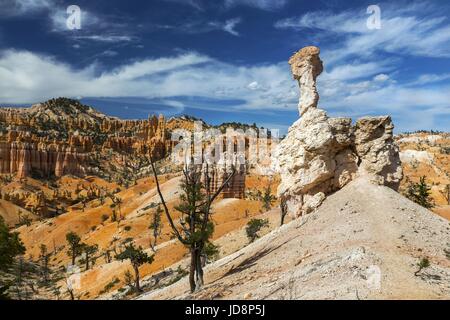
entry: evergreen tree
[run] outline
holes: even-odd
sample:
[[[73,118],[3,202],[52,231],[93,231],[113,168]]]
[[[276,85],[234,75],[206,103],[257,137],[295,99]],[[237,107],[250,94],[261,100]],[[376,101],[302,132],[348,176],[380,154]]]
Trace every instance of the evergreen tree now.
[[[152,235],[153,239],[151,239],[150,244],[151,247],[153,251],[156,251],[157,239],[161,235],[162,229],[161,214],[162,216],[163,211],[160,206],[158,206],[153,214],[152,221],[149,227],[150,230],[152,230]]]
[[[256,239],[260,237],[259,232],[262,228],[267,227],[268,227],[268,223],[269,224],[267,219],[253,219],[248,222],[246,229],[246,233],[250,243],[254,242]]]
[[[431,188],[427,185],[425,176],[424,176],[420,178],[420,182],[418,183],[411,183],[408,188],[407,193],[407,197],[411,200],[420,205],[428,209],[430,209],[434,207],[434,205],[433,201],[431,197],[431,191],[430,193]]]
[[[153,255],[149,256],[143,251],[142,247],[137,248],[136,249],[132,243],[125,246],[125,250],[116,256],[116,259],[123,261],[124,260],[130,260],[132,266],[135,274],[135,289],[137,292],[141,292],[140,284],[140,280],[139,267],[144,264],[147,263],[151,264],[154,259]]]
[[[44,282],[47,283],[49,279],[49,262],[51,254],[51,253],[48,252],[47,247],[46,245],[42,244],[40,246],[40,253],[39,257],[41,262],[41,268]]]
[[[204,285],[203,274],[203,267],[202,258],[205,254],[204,250],[210,239],[214,231],[214,224],[210,221],[211,213],[211,206],[213,202],[235,174],[235,167],[214,194],[211,194],[210,179],[207,166],[203,173],[203,180],[201,167],[193,165],[185,167],[183,171],[183,179],[181,185],[182,193],[180,196],[181,203],[174,208],[181,213],[179,225],[175,225],[160,189],[157,172],[152,159],[150,159],[152,170],[154,175],[159,196],[169,223],[176,238],[189,249],[191,257],[189,275],[189,280],[191,292],[199,289]]]
[[[72,265],[75,265],[76,257],[78,257],[82,252],[83,248],[83,244],[81,243],[81,239],[77,234],[73,232],[70,232],[66,234],[66,239],[69,245],[68,255],[71,256],[72,261]]]
[[[94,245],[85,245],[83,246],[83,250],[85,254],[85,269],[89,271],[90,263],[92,260],[92,256],[96,253],[98,252],[98,245],[96,244]]]
[[[0,271],[7,271],[12,265],[16,256],[20,255],[25,253],[25,248],[19,237],[19,234],[15,232],[10,232],[2,217],[0,217]]]

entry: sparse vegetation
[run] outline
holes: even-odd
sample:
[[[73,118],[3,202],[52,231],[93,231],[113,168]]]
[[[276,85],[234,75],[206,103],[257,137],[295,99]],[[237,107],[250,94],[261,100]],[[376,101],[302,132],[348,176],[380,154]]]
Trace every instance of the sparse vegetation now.
[[[85,255],[85,270],[89,270],[90,266],[90,262],[94,263],[95,259],[93,257],[98,251],[98,245],[96,244],[94,245],[83,245],[83,251]]]
[[[262,228],[268,227],[269,223],[267,219],[251,219],[248,223],[246,229],[246,233],[250,243],[254,242],[256,239],[260,237],[259,232],[260,232]]]
[[[410,183],[407,190],[406,195],[409,199],[422,206],[428,209],[430,209],[434,207],[434,205],[433,201],[431,197],[431,193],[430,191],[431,189],[426,182],[426,177],[424,176],[420,178],[420,182],[418,183]]]
[[[207,264],[206,263],[214,261],[218,259],[220,253],[219,246],[216,245],[211,242],[207,242],[202,252],[202,256],[204,257],[204,261],[203,265]]]
[[[271,187],[271,183],[269,183],[264,190],[263,194],[262,195],[261,200],[263,204],[263,208],[265,211],[269,211],[272,207],[273,202],[277,201],[276,200],[276,197],[272,194]]]
[[[179,265],[176,271],[177,272],[175,277],[170,280],[167,285],[167,286],[177,282],[190,273],[188,271],[184,269],[180,266]]]
[[[143,251],[142,247],[137,248],[136,249],[132,243],[125,247],[125,250],[116,256],[116,259],[121,261],[125,260],[129,260],[133,268],[135,274],[134,281],[134,287],[137,293],[141,291],[140,283],[140,279],[139,268],[140,266],[147,263],[150,264],[155,260],[153,255],[149,256]]]
[[[163,212],[163,211],[159,205],[154,212],[152,216],[152,220],[149,229],[152,230],[152,236],[150,242],[150,246],[155,253],[156,250],[157,240],[161,235],[162,231],[162,227],[161,216]]]
[[[0,215],[0,271],[5,271],[9,269],[12,265],[16,256],[20,255],[25,253],[25,248],[19,237],[19,234],[15,232],[10,232],[4,221]]]
[[[116,277],[114,277],[114,279],[106,285],[105,286],[103,289],[99,294],[102,295],[108,292],[112,289],[118,284],[120,283],[120,280]]]
[[[191,292],[199,289],[204,285],[202,258],[203,251],[214,231],[214,224],[210,221],[211,213],[211,205],[236,172],[235,167],[224,181],[224,182],[212,195],[210,185],[211,181],[206,168],[202,183],[202,170],[197,166],[186,166],[183,170],[183,180],[181,184],[182,193],[180,196],[181,203],[174,208],[181,213],[180,224],[176,227],[165,201],[160,188],[157,172],[152,158],[150,158],[151,165],[160,199],[169,223],[175,236],[179,242],[189,248],[191,257],[189,276],[189,280]]]
[[[83,248],[83,244],[81,243],[81,239],[77,234],[73,232],[70,232],[66,234],[66,239],[69,245],[68,255],[71,257],[72,265],[75,265],[76,259],[79,255],[81,255]]]
[[[424,269],[429,267],[430,266],[430,262],[428,258],[422,258],[417,265],[420,268],[413,274],[416,276]]]
[[[46,282],[47,283],[49,279],[49,262],[51,255],[52,254],[48,252],[47,247],[46,245],[42,244],[40,246],[40,253],[39,258],[41,262],[41,270],[43,277],[44,282]]]

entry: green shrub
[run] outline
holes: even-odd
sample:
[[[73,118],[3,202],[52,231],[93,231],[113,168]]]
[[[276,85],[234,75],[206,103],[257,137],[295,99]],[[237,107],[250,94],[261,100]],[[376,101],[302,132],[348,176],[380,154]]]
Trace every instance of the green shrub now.
[[[260,237],[259,233],[263,227],[268,227],[269,223],[267,219],[251,219],[248,223],[246,229],[246,233],[250,243],[254,242],[256,239]]]
[[[420,178],[420,182],[418,183],[411,183],[408,187],[406,195],[409,199],[418,204],[428,209],[430,209],[434,207],[434,205],[433,201],[431,197],[431,192],[430,191],[431,189],[426,182],[426,177],[424,176]]]

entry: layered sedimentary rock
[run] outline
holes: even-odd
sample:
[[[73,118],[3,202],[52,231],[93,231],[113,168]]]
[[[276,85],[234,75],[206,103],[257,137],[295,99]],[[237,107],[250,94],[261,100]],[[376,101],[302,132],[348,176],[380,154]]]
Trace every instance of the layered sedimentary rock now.
[[[228,178],[233,172],[235,170],[233,177],[227,182],[221,192],[221,198],[236,198],[243,199],[245,196],[245,187],[246,167],[244,159],[238,157],[236,153],[230,154],[229,157],[226,151],[223,156],[216,164],[211,164],[203,163],[203,180],[205,184],[210,186],[210,192],[214,193],[226,182]],[[209,184],[206,183],[206,175],[209,179]]]
[[[278,189],[279,196],[287,202],[289,212],[297,216],[310,212],[319,206],[328,195],[342,188],[358,175],[364,175],[374,182],[397,189],[402,178],[402,172],[398,149],[393,140],[393,125],[390,117],[366,117],[358,120],[354,127],[350,118],[329,118],[325,111],[317,108],[319,98],[316,88],[316,78],[323,70],[322,63],[318,55],[320,49],[313,47],[306,47],[294,55],[289,61],[291,65],[294,78],[299,80],[301,96],[299,106],[301,118],[291,126],[287,136],[278,146],[277,155],[281,177],[281,183]]]
[[[93,149],[92,141],[90,137],[72,136],[65,142],[59,142],[50,140],[42,137],[38,138],[28,133],[11,131],[5,136],[0,135],[0,174],[16,174],[20,179],[29,176],[34,172],[43,176],[47,176],[54,175],[58,177],[67,174],[81,175],[84,174],[83,166],[86,162],[89,154]]]
[[[151,117],[147,120],[121,120],[106,116],[73,100],[61,98],[51,100],[45,103],[35,105],[28,109],[21,109],[7,108],[0,109],[0,174],[17,174],[18,177],[23,178],[33,175],[45,177],[54,176],[59,177],[67,174],[82,176],[88,173],[95,164],[95,160],[100,153],[104,154],[109,150],[126,155],[144,156],[150,154],[159,159],[165,156],[170,152],[172,145],[168,138],[168,134],[164,117]]]

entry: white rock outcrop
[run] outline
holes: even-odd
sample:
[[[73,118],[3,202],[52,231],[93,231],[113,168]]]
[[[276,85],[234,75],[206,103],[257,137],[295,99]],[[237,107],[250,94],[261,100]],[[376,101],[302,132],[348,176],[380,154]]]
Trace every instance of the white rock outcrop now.
[[[323,70],[323,64],[319,57],[320,49],[311,45],[302,49],[292,56],[289,61],[294,79],[298,81],[300,90],[299,112],[301,116],[310,108],[316,108],[319,98],[316,86],[316,77],[321,74]]]
[[[278,195],[287,201],[289,213],[297,216],[309,213],[320,205],[328,195],[342,188],[357,176],[362,175],[367,176],[371,181],[397,189],[402,178],[402,172],[398,149],[393,140],[393,125],[390,116],[376,117],[366,117],[358,120],[353,127],[351,118],[329,118],[324,110],[317,108],[319,97],[316,87],[316,78],[323,70],[322,62],[319,57],[320,49],[315,47],[306,47],[295,54],[289,61],[294,77],[299,83],[301,96],[299,106],[300,118],[290,127],[287,137],[279,144],[276,154],[281,176],[281,183],[278,189]]]

